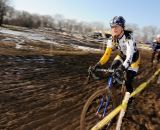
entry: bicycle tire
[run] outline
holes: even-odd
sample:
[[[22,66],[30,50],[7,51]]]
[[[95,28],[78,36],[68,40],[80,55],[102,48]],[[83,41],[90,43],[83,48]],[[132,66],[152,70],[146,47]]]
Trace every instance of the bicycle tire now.
[[[114,97],[109,89],[105,88],[106,89],[101,89],[92,94],[88,99],[85,104],[82,111],[80,118],[80,130],[88,130],[88,129],[86,125],[86,120],[88,119],[85,119],[88,111],[92,104],[93,104],[94,100],[95,100],[101,96],[101,95],[105,95],[105,97],[106,97],[110,96],[112,108],[109,109],[111,110],[107,112],[109,113],[114,109],[116,105],[115,102],[116,102],[115,99],[116,101],[115,97]],[[95,125],[94,123],[93,126],[92,125],[91,128],[89,128],[90,129]],[[106,126],[109,127],[109,126],[110,125]],[[110,122],[109,124],[111,124]],[[99,120],[100,122],[100,119]],[[89,127],[90,127],[90,126],[88,126]]]

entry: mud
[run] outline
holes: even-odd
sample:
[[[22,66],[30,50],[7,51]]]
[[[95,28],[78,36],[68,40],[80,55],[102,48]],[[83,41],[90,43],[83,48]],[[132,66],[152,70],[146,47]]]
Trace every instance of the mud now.
[[[106,84],[102,81],[97,81],[86,86],[83,85],[87,75],[87,68],[97,62],[101,55],[96,54],[70,55],[57,55],[53,56],[37,55],[12,55],[14,54],[8,55],[7,53],[0,56],[0,69],[1,67],[0,76],[0,129],[5,130],[29,130],[33,129],[40,130],[79,130],[79,121],[82,108],[86,100],[92,93],[98,89],[98,87],[102,87]],[[154,82],[147,88],[135,98],[134,112],[124,119],[123,128],[125,130],[159,130],[160,126],[160,110],[159,112],[160,104],[160,87]],[[145,55],[149,52],[143,52],[141,66],[139,74],[136,78],[135,82],[135,86],[137,86],[141,83],[145,81],[155,72],[156,68],[150,66],[149,57],[147,59]]]

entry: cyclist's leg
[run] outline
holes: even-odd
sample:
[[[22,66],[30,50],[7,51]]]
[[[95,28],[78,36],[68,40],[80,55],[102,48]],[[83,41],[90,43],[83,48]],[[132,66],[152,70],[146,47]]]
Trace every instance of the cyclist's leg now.
[[[126,73],[126,79],[125,83],[127,91],[131,93],[133,92],[133,88],[132,84],[133,80],[136,75],[136,72],[132,70],[128,70]]]
[[[133,91],[133,85],[132,87],[133,80],[136,75],[136,72],[132,70],[128,70],[126,73],[126,79],[125,84],[127,92],[132,93]],[[131,112],[133,109],[133,105],[134,107],[133,102],[133,98],[132,96],[129,100],[128,104],[128,108],[127,109]]]
[[[113,69],[119,68],[117,67],[120,66],[123,62],[122,58],[118,55],[117,55],[113,61],[110,68]]]
[[[128,92],[132,93],[133,91],[133,86],[132,85],[134,77],[136,76],[139,68],[140,60],[140,55],[136,61],[132,63],[128,70],[126,74],[126,78],[125,85]],[[129,106],[128,109],[132,110],[133,102],[132,104],[133,98],[130,98],[129,102],[128,103]]]

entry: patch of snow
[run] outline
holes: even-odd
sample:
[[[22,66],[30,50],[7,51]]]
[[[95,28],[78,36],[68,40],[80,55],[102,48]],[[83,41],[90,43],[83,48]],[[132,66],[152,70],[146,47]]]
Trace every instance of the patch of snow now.
[[[22,49],[23,47],[23,45],[16,44],[16,47],[14,48],[18,49]]]
[[[19,36],[27,37],[29,39],[38,40],[42,40],[46,38],[40,35],[36,34],[35,34],[28,32],[29,33],[24,32],[16,31],[11,30],[2,28],[0,31],[1,33],[14,35]]]
[[[18,43],[22,42],[21,39],[18,38],[17,40],[17,37],[12,38],[6,37],[7,38],[0,40],[6,42],[11,42]],[[24,41],[24,40],[23,39],[23,41]]]
[[[25,31],[26,32],[19,31],[15,31],[8,29],[0,27],[0,33],[9,34],[14,36],[14,38],[6,38],[2,40],[7,41],[12,41],[13,43],[13,40],[16,44],[16,48],[19,49],[25,49],[26,47],[27,46],[23,46],[24,43],[25,45],[25,40],[27,39],[35,41],[40,41],[45,43],[49,43],[51,46],[52,48],[52,45],[61,46],[66,46],[66,44],[55,42],[53,38],[50,36],[45,36],[45,32],[44,34],[37,33],[39,32],[35,32],[32,30],[28,30],[27,32]],[[102,51],[101,49],[97,49],[89,47],[81,46],[73,44],[71,44],[71,47],[80,49],[84,51]],[[33,47],[29,46],[31,47],[27,47],[28,49],[33,49]]]
[[[55,44],[55,42],[50,41],[53,39],[45,38],[47,37],[40,35],[42,34],[36,34],[33,32],[34,33],[29,32],[25,32],[15,31],[3,28],[1,28],[0,31],[1,33],[14,35],[23,37],[31,40],[40,41],[44,42],[49,43]],[[45,40],[48,39],[50,40]]]
[[[77,48],[82,50],[85,51],[93,52],[94,51],[99,51],[97,52],[103,51],[101,49],[97,49],[89,47],[81,46],[72,44],[73,48]]]

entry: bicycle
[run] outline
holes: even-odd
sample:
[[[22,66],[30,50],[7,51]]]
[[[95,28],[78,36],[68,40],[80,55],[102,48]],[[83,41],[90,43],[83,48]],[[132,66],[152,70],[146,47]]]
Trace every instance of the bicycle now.
[[[108,114],[117,106],[120,104],[125,93],[126,89],[124,84],[125,82],[125,77],[118,78],[113,74],[115,74],[115,70],[107,69],[97,69],[96,72],[102,72],[106,74],[107,82],[106,87],[98,90],[91,95],[86,102],[83,108],[80,118],[80,130],[88,130],[92,128],[96,123],[102,119]],[[97,79],[95,80],[100,79],[92,70],[91,67],[89,67],[88,72],[88,76],[85,84],[87,84],[89,82],[90,78]],[[114,119],[110,121],[105,127],[106,130],[110,128],[111,124],[112,124]],[[119,89],[120,85],[122,87]]]

